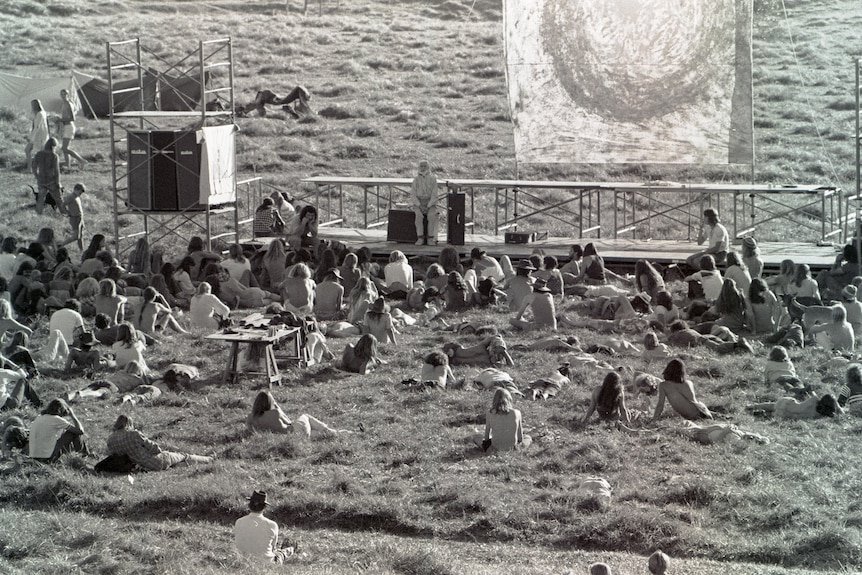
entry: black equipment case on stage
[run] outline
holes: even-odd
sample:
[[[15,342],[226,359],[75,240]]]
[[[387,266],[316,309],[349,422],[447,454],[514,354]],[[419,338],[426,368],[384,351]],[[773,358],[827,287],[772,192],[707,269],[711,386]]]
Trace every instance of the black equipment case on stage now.
[[[415,224],[415,215],[413,209],[390,209],[388,213],[387,241],[403,243],[415,243],[417,239]]]

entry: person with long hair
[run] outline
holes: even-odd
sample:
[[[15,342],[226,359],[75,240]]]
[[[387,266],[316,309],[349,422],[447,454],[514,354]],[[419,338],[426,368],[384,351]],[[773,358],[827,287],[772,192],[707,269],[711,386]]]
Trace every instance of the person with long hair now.
[[[448,274],[447,283],[443,291],[443,295],[445,302],[445,310],[459,312],[466,310],[472,305],[474,291],[471,287],[457,271],[453,271]]]
[[[443,293],[448,283],[448,276],[441,265],[435,262],[429,265],[425,272],[424,283],[426,288],[435,287],[439,292]]]
[[[314,315],[319,320],[324,320],[343,319],[345,314],[343,308],[344,289],[341,283],[341,274],[338,268],[332,267],[323,276],[323,280],[317,284],[315,291]]]
[[[157,329],[163,332],[168,328],[172,328],[175,332],[184,334],[188,333],[185,329],[181,327],[177,320],[173,315],[171,307],[168,302],[155,288],[150,286],[146,288],[143,293],[143,301],[136,316],[136,328],[152,336],[155,336]]]
[[[746,236],[742,242],[742,261],[748,270],[749,274],[752,279],[761,277],[763,271],[764,263],[761,257],[760,251],[755,238],[751,236]]]
[[[215,287],[215,282],[218,282],[218,295],[221,300],[230,303],[236,302],[235,308],[255,308],[267,306],[274,302],[281,302],[281,296],[273,292],[269,292],[258,287],[251,287],[244,285],[235,278],[220,264],[209,264],[216,270],[217,276],[214,281],[209,275],[205,278]]]
[[[282,297],[284,308],[295,313],[302,318],[313,314],[316,286],[311,277],[310,267],[303,263],[297,263],[288,270],[286,277],[277,288]]]
[[[326,247],[321,249],[320,256],[317,263],[313,277],[315,283],[319,284],[323,282],[331,269],[337,268],[338,264],[335,251],[330,248]]]
[[[361,336],[355,344],[349,344],[345,346],[340,366],[345,371],[361,374],[367,374],[377,366],[383,363],[379,356],[378,347],[378,339],[373,335],[369,333]]]
[[[590,404],[582,422],[587,423],[594,412],[598,412],[600,420],[604,421],[630,423],[630,414],[625,403],[625,394],[619,373],[615,371],[610,371],[606,375],[601,385],[594,387],[591,394]]]
[[[795,299],[798,303],[806,306],[813,305],[821,305],[822,303],[819,287],[816,281],[812,278],[809,264],[796,264],[795,271],[793,280],[787,283],[785,291],[787,296]]]
[[[57,253],[59,246],[55,236],[54,228],[50,227],[44,227],[39,230],[35,242],[42,247],[42,261],[45,270],[51,270],[56,266],[57,260]]]
[[[836,304],[831,307],[831,322],[815,325],[808,330],[809,335],[815,336],[815,342],[821,347],[828,350],[851,351],[855,350],[855,334],[851,325],[847,320],[847,315],[845,307],[840,304]]]
[[[0,354],[0,411],[16,409],[23,407],[25,399],[38,409],[42,406],[42,401],[31,385],[29,380],[31,371],[27,367],[16,362],[10,357]],[[15,383],[10,391],[8,385]]]
[[[287,253],[283,240],[278,237],[269,243],[264,254],[261,258],[261,277],[259,282],[261,286],[270,289],[277,289],[277,287],[285,279],[287,269],[286,265]]]
[[[191,299],[196,293],[196,289],[192,277],[195,261],[191,256],[186,256],[182,258],[172,276],[173,281],[178,289],[177,295],[185,299]]]
[[[449,359],[445,352],[438,351],[434,351],[424,356],[421,369],[419,381],[423,384],[432,386],[441,389],[445,389],[448,383],[455,383],[455,378],[449,363]]]
[[[463,275],[465,270],[461,263],[458,251],[452,246],[447,245],[442,248],[438,256],[438,263],[442,266],[445,273],[447,274],[453,271],[457,271]]]
[[[10,236],[6,236],[0,244],[0,276],[8,282],[14,275],[20,262],[18,260],[18,249],[17,238]]]
[[[652,324],[653,321],[663,331],[674,321],[680,318],[680,309],[674,304],[671,293],[665,290],[660,290],[655,296],[654,301],[653,312],[648,318]]]
[[[4,336],[8,332],[13,332],[20,331],[30,335],[32,334],[32,329],[14,319],[12,312],[12,304],[6,299],[0,298],[0,336]]]
[[[318,231],[318,214],[316,208],[311,205],[305,205],[286,221],[285,226],[285,233],[288,243],[294,250],[298,250],[304,247],[309,247],[313,250],[312,253],[317,253],[319,244]]]
[[[165,470],[180,463],[211,463],[214,458],[186,453],[163,450],[160,445],[145,436],[134,427],[134,419],[129,415],[121,414],[114,423],[112,432],[107,439],[107,450],[110,455],[126,455],[137,466],[148,471],[158,471]]]
[[[105,313],[111,320],[113,324],[118,324],[124,322],[124,308],[127,300],[124,296],[118,295],[116,283],[113,280],[105,278],[99,282],[99,292],[94,301],[96,313]]]
[[[360,278],[361,274],[358,264],[358,258],[356,254],[352,252],[346,253],[342,262],[338,269],[341,276],[341,284],[344,289],[344,294],[348,296],[351,292]]]
[[[395,328],[388,304],[387,305],[382,297],[378,297],[368,309],[365,314],[362,324],[362,333],[374,335],[376,339],[379,343],[386,344],[390,343],[397,344],[396,337],[397,331]]]
[[[231,278],[235,279],[245,287],[260,287],[259,283],[252,272],[251,264],[250,260],[246,257],[240,244],[232,244],[229,248],[229,256],[219,263],[229,273]]]
[[[485,431],[483,435],[474,436],[473,441],[479,448],[486,452],[496,452],[509,451],[515,449],[526,449],[532,444],[532,438],[523,432],[522,416],[520,411],[514,407],[514,401],[510,392],[502,388],[496,388],[489,411],[486,415]]]
[[[127,271],[132,274],[139,274],[148,279],[152,273],[150,249],[147,238],[144,236],[138,239],[134,248],[130,251],[127,266]]]
[[[212,285],[204,281],[199,284],[195,295],[191,298],[189,315],[192,325],[210,330],[214,330],[218,329],[220,324],[219,319],[216,315],[225,318],[229,316],[230,308],[215,295],[212,292]]]
[[[829,270],[822,270],[817,277],[817,282],[821,290],[823,297],[828,299],[839,300],[841,291],[845,286],[850,284],[852,280],[859,272],[859,258],[856,250],[856,246],[852,243],[844,244],[842,251],[836,257],[834,262]]]
[[[583,247],[579,244],[574,244],[570,246],[569,253],[569,261],[560,267],[561,272],[566,286],[574,284],[576,279],[580,275],[581,267],[581,262],[583,255]]]
[[[639,292],[643,292],[649,295],[651,299],[655,299],[659,292],[665,290],[665,285],[664,280],[652,264],[646,260],[639,260],[635,262],[635,286]]]
[[[735,283],[732,279],[724,279],[722,287],[718,297],[713,305],[712,310],[718,317],[715,323],[726,327],[734,333],[738,334],[749,328],[749,323],[750,319],[746,317],[747,303],[746,299],[743,294],[737,287]]]
[[[800,387],[801,383],[794,366],[789,356],[786,348],[780,345],[776,345],[771,348],[764,370],[764,381],[767,386],[778,384],[789,390]]]
[[[50,136],[47,120],[47,114],[38,98],[31,101],[31,111],[30,115],[31,123],[31,128],[28,135],[28,141],[25,147],[26,162],[25,167],[29,170],[31,166],[33,150],[39,151],[43,149]]]
[[[752,278],[747,269],[742,262],[736,251],[731,251],[727,253],[726,266],[723,276],[727,279],[733,279],[738,289],[744,294],[748,293]]]
[[[585,282],[593,285],[606,283],[606,270],[603,258],[598,254],[593,242],[589,242],[584,246],[583,257],[580,274],[575,278],[575,283],[580,283]]]
[[[659,385],[658,398],[652,421],[656,421],[663,413],[665,401],[669,402],[672,408],[681,416],[688,420],[707,419],[713,418],[711,413],[705,404],[697,400],[693,384],[687,377],[685,363],[680,359],[672,359],[667,365],[662,375],[663,380]]]
[[[97,314],[95,304],[96,295],[99,295],[99,283],[94,277],[84,277],[78,284],[75,294],[75,298],[80,302],[81,308],[81,314],[85,317],[92,317]]]
[[[295,420],[291,420],[277,402],[270,391],[266,390],[258,393],[254,400],[251,412],[246,420],[246,426],[249,431],[267,431],[282,434],[293,434],[306,439],[317,439],[334,436],[341,432],[350,432],[346,430],[336,430],[318,419],[308,414],[302,414]]]
[[[222,258],[219,254],[206,250],[203,238],[199,236],[192,236],[188,242],[186,257],[191,257],[194,262],[194,266],[189,271],[191,278],[195,281],[199,281],[202,279],[204,270],[209,263],[216,263],[220,262]]]
[[[361,276],[348,296],[348,314],[347,321],[354,324],[360,323],[364,317],[370,305],[379,297],[379,293],[373,282],[367,276]]]
[[[176,298],[174,296],[168,286],[165,276],[160,273],[156,273],[150,278],[149,287],[154,288],[163,299],[169,308],[177,308],[182,307],[180,301]]]
[[[765,281],[760,278],[754,278],[751,282],[746,303],[747,308],[746,315],[748,326],[753,334],[765,334],[770,335],[776,332],[784,309],[776,296],[769,289]]]
[[[81,260],[82,264],[86,260],[95,258],[97,253],[107,249],[106,237],[102,234],[94,234],[91,239],[86,249],[81,253]]]
[[[408,262],[404,253],[399,250],[395,250],[390,253],[389,261],[383,270],[385,287],[391,292],[396,291],[400,291],[406,292],[413,288],[413,270]]]
[[[115,357],[116,367],[123,370],[130,361],[137,361],[141,366],[146,375],[150,372],[143,354],[146,348],[145,341],[141,333],[140,336],[130,322],[123,322],[117,325],[117,339],[110,349]]]

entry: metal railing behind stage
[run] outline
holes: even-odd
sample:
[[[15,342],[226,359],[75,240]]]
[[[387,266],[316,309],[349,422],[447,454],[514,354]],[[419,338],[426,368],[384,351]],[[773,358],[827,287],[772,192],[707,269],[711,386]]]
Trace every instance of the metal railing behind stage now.
[[[439,202],[445,203],[445,191],[463,192],[468,196],[467,221],[475,233],[492,232],[496,235],[518,228],[529,231],[550,230],[553,235],[564,237],[620,237],[628,234],[637,239],[691,239],[699,226],[703,209],[715,206],[733,238],[755,233],[771,222],[789,223],[791,237],[775,237],[776,231],[765,235],[776,241],[802,241],[804,231],[818,242],[844,242],[847,206],[838,187],[813,185],[777,186],[764,185],[706,184],[595,182],[574,182],[503,180],[440,179]],[[314,177],[302,180],[317,187],[317,207],[321,215],[321,225],[372,228],[387,224],[388,210],[409,201],[411,178],[374,178]],[[355,213],[345,214],[345,205],[355,206]]]

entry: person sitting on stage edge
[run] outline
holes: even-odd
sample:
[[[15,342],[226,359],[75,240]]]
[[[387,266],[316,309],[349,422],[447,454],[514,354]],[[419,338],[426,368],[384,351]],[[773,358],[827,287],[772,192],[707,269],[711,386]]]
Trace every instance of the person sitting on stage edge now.
[[[687,265],[695,271],[700,269],[701,257],[708,254],[713,256],[716,264],[722,264],[725,262],[729,244],[729,235],[727,230],[720,220],[718,212],[713,208],[706,208],[703,213],[703,217],[697,239],[698,245],[702,245],[707,241],[707,247],[703,250],[697,252],[689,256],[686,260]]]

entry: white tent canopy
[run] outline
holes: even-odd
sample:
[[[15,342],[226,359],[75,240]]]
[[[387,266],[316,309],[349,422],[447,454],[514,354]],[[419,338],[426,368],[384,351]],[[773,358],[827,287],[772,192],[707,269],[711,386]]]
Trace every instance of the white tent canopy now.
[[[60,77],[33,78],[0,72],[0,107],[3,107],[27,113],[31,112],[31,101],[38,98],[47,112],[59,115],[62,111],[59,92],[63,89],[67,90],[73,103],[77,110],[82,109],[78,97],[79,82],[86,82],[87,75],[70,72]]]

